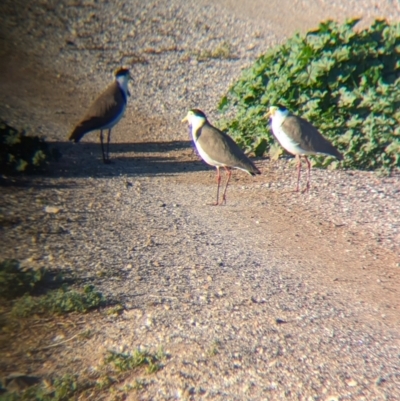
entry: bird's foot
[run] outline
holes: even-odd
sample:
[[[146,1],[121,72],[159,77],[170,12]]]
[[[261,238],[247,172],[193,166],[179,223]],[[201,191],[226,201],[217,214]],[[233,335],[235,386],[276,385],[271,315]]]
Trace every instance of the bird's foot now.
[[[222,204],[223,200],[220,202],[219,202],[218,198],[217,201],[212,203],[208,203],[209,206],[220,206]]]
[[[222,206],[222,205],[226,205],[226,199],[224,196],[223,199],[218,203],[217,204],[217,205]]]

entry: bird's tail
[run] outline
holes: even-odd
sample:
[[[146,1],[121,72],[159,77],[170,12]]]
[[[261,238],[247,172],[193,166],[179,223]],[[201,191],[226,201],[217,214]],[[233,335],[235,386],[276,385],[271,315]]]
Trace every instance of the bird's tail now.
[[[80,141],[87,131],[82,126],[78,125],[69,136],[69,141],[72,141],[76,143]]]
[[[253,164],[253,169],[249,171],[250,175],[255,176],[257,174],[262,174],[260,170]]]
[[[334,156],[340,161],[342,161],[344,159],[342,154],[335,148],[334,149],[333,156]]]

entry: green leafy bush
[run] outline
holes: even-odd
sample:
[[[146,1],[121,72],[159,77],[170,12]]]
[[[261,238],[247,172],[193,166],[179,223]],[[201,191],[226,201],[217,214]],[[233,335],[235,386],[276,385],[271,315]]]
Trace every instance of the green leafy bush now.
[[[166,356],[161,348],[154,354],[146,350],[137,349],[132,354],[109,351],[104,360],[105,364],[99,367],[98,371],[100,375],[95,382],[87,377],[75,374],[66,374],[62,376],[56,376],[29,387],[20,392],[16,392],[12,390],[8,391],[2,388],[0,383],[0,401],[29,401],[33,400],[42,401],[48,401],[52,400],[57,401],[96,399],[109,399],[110,394],[114,395],[113,399],[126,399],[129,391],[142,389],[146,384],[145,380],[137,379],[133,385],[127,384],[121,388],[120,384],[124,382],[129,375],[129,372],[141,367],[146,369],[149,374],[159,371],[162,367],[162,361]],[[1,391],[6,391],[2,394],[1,395]]]
[[[10,299],[29,293],[36,288],[38,284],[42,283],[47,275],[46,269],[22,269],[18,261],[9,259],[0,263],[0,297]]]
[[[24,131],[19,131],[0,120],[0,173],[5,174],[9,174],[25,172],[34,172],[43,171],[51,160],[58,160],[61,154],[55,149],[50,151],[47,144],[44,139],[37,136],[27,136]]]
[[[269,124],[263,116],[270,105],[283,104],[290,110],[310,121],[339,148],[345,158],[344,165],[351,168],[391,170],[400,166],[400,23],[392,25],[378,19],[367,29],[357,32],[352,28],[359,20],[355,19],[340,25],[332,21],[321,23],[318,29],[303,35],[298,34],[283,44],[261,56],[252,67],[246,70],[238,81],[221,100],[219,109],[234,114],[235,118],[222,120],[219,125],[221,129],[228,130],[241,146],[260,155],[271,149],[274,139],[267,133]],[[333,159],[322,159],[327,165]]]
[[[7,392],[0,396],[0,401],[30,401],[34,400],[39,401],[67,401],[76,399],[78,393],[85,389],[89,385],[78,382],[78,378],[77,375],[70,375],[68,374],[61,377],[56,377],[52,382],[50,386],[46,386],[42,384],[35,385],[25,390],[21,393],[11,392]]]
[[[123,372],[137,368],[141,366],[147,366],[148,373],[152,373],[156,372],[161,369],[161,359],[166,356],[161,352],[157,354],[153,354],[146,350],[136,349],[133,354],[127,353],[120,353],[112,351],[108,351],[108,355],[105,359],[105,363],[112,363],[113,365],[118,371]]]
[[[93,286],[89,285],[84,287],[83,292],[79,292],[74,290],[69,290],[65,285],[61,289],[50,291],[42,296],[35,297],[28,295],[26,295],[15,301],[12,311],[12,315],[18,317],[26,317],[35,314],[63,314],[73,312],[79,312],[83,313],[101,306],[104,304],[105,300],[102,294],[96,291]]]

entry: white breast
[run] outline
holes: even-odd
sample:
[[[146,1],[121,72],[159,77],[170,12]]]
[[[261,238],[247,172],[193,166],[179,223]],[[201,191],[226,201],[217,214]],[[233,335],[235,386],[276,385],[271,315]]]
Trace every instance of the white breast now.
[[[282,147],[290,153],[296,155],[304,155],[308,154],[308,152],[304,151],[299,145],[298,143],[285,134],[281,127],[276,128],[272,127],[274,134],[281,145]]]
[[[298,142],[295,141],[291,138],[283,131],[282,126],[283,121],[279,119],[272,119],[272,129],[274,134],[282,147],[287,151],[292,154],[297,155],[307,155],[315,153],[313,152],[309,152],[301,148]]]
[[[199,140],[200,136],[197,140],[195,133],[202,128],[205,122],[203,117],[199,117],[194,115],[192,115],[190,121],[190,126],[192,138],[195,144],[197,150],[202,159],[208,164],[216,167],[220,167],[224,166],[224,165],[214,160],[205,152],[200,143]]]
[[[196,147],[201,157],[207,164],[217,167],[222,167],[225,165],[216,161],[209,157],[207,153],[204,151],[199,142],[200,141],[196,141],[194,137],[193,137],[195,144]]]

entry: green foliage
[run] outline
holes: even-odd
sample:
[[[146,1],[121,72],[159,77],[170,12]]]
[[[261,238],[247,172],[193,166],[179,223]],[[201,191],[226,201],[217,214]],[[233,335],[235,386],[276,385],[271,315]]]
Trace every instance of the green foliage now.
[[[154,373],[162,368],[161,361],[166,357],[161,347],[158,352],[154,354],[148,351],[139,349],[135,350],[133,354],[126,354],[109,351],[105,359],[105,364],[112,364],[115,371],[110,374],[109,366],[105,365],[98,371],[102,373],[98,379],[94,382],[76,375],[67,374],[42,383],[31,386],[19,394],[10,391],[0,395],[0,401],[29,401],[33,400],[38,401],[62,401],[84,399],[89,396],[94,399],[105,398],[100,394],[107,395],[113,393],[120,399],[125,399],[127,393],[133,390],[141,390],[146,386],[146,382],[142,379],[135,379],[133,385],[127,384],[122,388],[117,386],[129,377],[129,372],[140,367],[146,367],[147,373]]]
[[[352,28],[359,20],[355,19],[340,25],[332,21],[321,23],[318,29],[302,35],[297,34],[282,45],[261,56],[253,66],[245,71],[239,80],[222,99],[219,106],[221,110],[236,113],[235,118],[222,120],[219,125],[221,129],[228,130],[241,146],[260,155],[269,150],[274,141],[271,135],[267,135],[269,125],[264,116],[269,106],[280,104],[285,105],[288,109],[312,122],[345,156],[345,167],[376,170],[381,169],[389,171],[400,166],[400,23],[392,25],[378,19],[367,29],[357,32]],[[332,162],[332,158],[321,158],[325,166]]]
[[[80,390],[81,385],[79,385],[77,376],[73,375],[65,375],[60,378],[54,379],[52,386],[52,390],[49,395],[50,395],[49,400],[55,400],[59,401],[70,400],[73,395]]]
[[[232,51],[232,47],[231,47],[230,43],[229,43],[225,41],[216,47],[210,50],[206,49],[204,49],[201,51],[195,54],[198,61],[206,61],[210,59],[234,59],[235,57]]]
[[[7,392],[0,396],[0,401],[66,401],[73,400],[76,395],[84,389],[84,386],[78,382],[77,376],[69,375],[65,375],[61,377],[55,378],[50,386],[46,387],[42,384],[35,385],[27,389],[20,394],[13,392]]]
[[[105,363],[112,363],[113,365],[118,371],[123,372],[137,368],[141,366],[146,366],[148,373],[152,373],[156,372],[161,369],[161,361],[165,356],[162,351],[161,351],[156,354],[151,353],[146,350],[136,349],[132,354],[126,353],[128,354],[113,352],[115,351],[108,351],[108,355],[105,359]]]
[[[105,299],[101,293],[96,291],[93,286],[89,285],[85,286],[83,291],[70,290],[65,284],[60,289],[48,291],[45,295],[37,296],[30,295],[39,285],[43,285],[49,278],[49,274],[47,270],[43,268],[38,269],[22,268],[17,260],[4,260],[0,265],[0,297],[7,299],[19,298],[13,302],[12,315],[19,317],[26,317],[33,314],[61,314],[73,312],[86,312],[92,309],[97,308],[105,303]]]
[[[0,297],[11,299],[31,292],[39,284],[43,282],[47,274],[46,270],[42,268],[37,270],[29,269],[22,269],[19,262],[16,260],[5,260],[0,263]]]
[[[165,358],[165,352],[160,348],[158,352],[154,354],[143,350],[138,349],[132,354],[126,354],[109,351],[109,355],[105,359],[105,365],[99,367],[99,371],[100,375],[95,382],[86,377],[68,374],[60,377],[56,377],[38,384],[33,385],[19,393],[11,391],[0,394],[0,401],[29,401],[33,400],[40,401],[48,401],[52,400],[61,401],[87,399],[87,397],[95,399],[103,399],[106,395],[114,394],[116,399],[125,399],[128,393],[133,390],[141,390],[146,387],[147,383],[144,379],[136,378],[132,384],[126,383],[123,387],[119,386],[130,376],[130,372],[140,367],[146,367],[148,373],[154,373],[161,369],[161,360]],[[114,371],[110,372],[109,362],[113,365]]]
[[[74,290],[69,290],[65,285],[61,289],[50,291],[43,296],[35,297],[26,295],[15,301],[12,310],[12,315],[18,317],[26,317],[35,314],[63,314],[73,312],[79,312],[84,313],[88,311],[99,307],[103,305],[105,301],[103,295],[95,290],[93,286],[89,285],[84,287],[83,291],[79,292]]]
[[[60,153],[55,149],[50,151],[47,144],[44,139],[37,136],[27,136],[24,131],[19,131],[0,120],[0,173],[5,174],[10,174],[26,172],[30,173],[44,170],[50,161],[59,159]]]
[[[210,356],[210,357],[218,355],[220,353],[221,343],[219,340],[214,340],[211,345],[207,352],[208,356]]]

